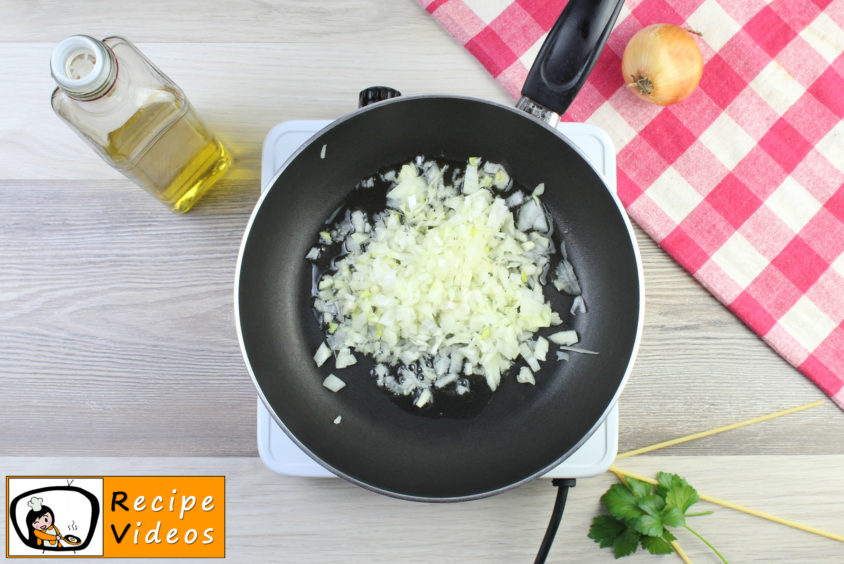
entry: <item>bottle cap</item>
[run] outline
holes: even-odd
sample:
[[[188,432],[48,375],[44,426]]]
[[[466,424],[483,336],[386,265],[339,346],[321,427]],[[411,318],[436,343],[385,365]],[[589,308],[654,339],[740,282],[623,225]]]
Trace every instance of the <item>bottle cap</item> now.
[[[62,41],[55,47],[51,59],[51,73],[57,84],[71,96],[86,99],[101,95],[112,83],[116,74],[116,65],[111,54],[103,43],[89,36],[83,35],[70,36]]]

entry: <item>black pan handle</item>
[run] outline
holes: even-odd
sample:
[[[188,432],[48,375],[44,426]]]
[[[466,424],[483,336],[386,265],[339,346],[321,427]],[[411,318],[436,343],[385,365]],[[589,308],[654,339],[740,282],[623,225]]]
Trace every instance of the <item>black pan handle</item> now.
[[[543,44],[530,70],[522,90],[523,100],[519,102],[519,107],[539,116],[537,109],[528,106],[531,102],[562,116],[588,77],[614,25],[624,0],[569,0]]]
[[[401,96],[401,92],[392,88],[385,86],[373,86],[360,91],[359,96],[359,103],[358,107],[362,108],[368,105],[396,97]]]

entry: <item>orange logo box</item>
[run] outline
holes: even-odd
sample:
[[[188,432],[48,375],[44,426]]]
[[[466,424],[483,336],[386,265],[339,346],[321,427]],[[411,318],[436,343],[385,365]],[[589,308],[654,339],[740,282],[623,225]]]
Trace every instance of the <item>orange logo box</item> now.
[[[151,558],[184,557],[225,557],[225,479],[221,476],[112,476],[103,478],[103,557],[136,557]]]

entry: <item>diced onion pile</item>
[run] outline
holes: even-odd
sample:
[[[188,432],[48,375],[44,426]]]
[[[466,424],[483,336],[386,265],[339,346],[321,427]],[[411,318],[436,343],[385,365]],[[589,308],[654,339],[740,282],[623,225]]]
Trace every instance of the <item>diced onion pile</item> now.
[[[540,184],[531,195],[512,189],[513,183],[502,166],[472,158],[451,184],[447,178],[448,166],[420,158],[385,177],[394,183],[388,192],[386,210],[371,215],[355,209],[330,230],[320,233],[320,245],[312,248],[306,257],[314,261],[332,244],[342,243],[347,254],[335,262],[335,269],[321,276],[314,305],[326,328],[326,340],[313,357],[318,366],[334,355],[337,370],[357,363],[354,353],[368,355],[377,362],[372,372],[378,384],[399,395],[414,395],[418,408],[433,401],[433,391],[452,385],[459,395],[469,391],[469,375],[482,375],[491,390],[498,388],[502,374],[521,358],[525,363],[515,376],[518,382],[533,384],[551,343],[571,348],[579,340],[574,330],[560,331],[545,338],[537,335],[537,331],[563,322],[543,297],[543,286],[551,269],[550,260],[555,250],[551,238],[551,223],[540,199],[545,187]],[[552,282],[559,291],[578,296],[570,313],[585,312],[580,286],[562,247],[563,257],[554,269]],[[331,378],[325,386],[343,388]]]

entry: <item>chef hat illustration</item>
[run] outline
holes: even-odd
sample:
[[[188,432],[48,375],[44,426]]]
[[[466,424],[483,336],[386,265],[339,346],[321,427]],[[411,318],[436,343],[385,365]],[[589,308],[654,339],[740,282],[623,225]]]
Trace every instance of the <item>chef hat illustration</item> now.
[[[27,504],[33,511],[37,512],[41,511],[43,502],[43,498],[36,497],[32,497],[27,503]]]

